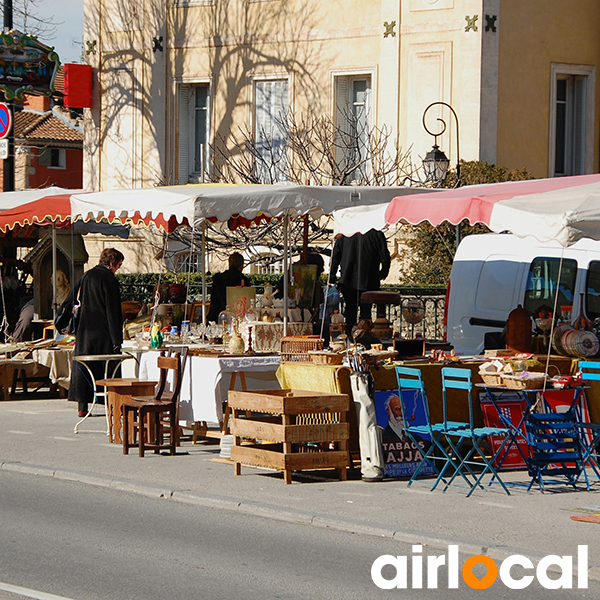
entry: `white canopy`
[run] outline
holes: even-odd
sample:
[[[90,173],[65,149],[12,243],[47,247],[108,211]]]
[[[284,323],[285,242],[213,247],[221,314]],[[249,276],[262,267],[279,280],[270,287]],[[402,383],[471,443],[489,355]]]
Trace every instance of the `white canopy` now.
[[[30,202],[49,196],[73,193],[80,193],[84,190],[76,190],[63,188],[55,186],[38,189],[31,189],[19,191],[13,191],[0,193],[0,211],[9,210]]]
[[[175,217],[180,224],[186,219],[189,224],[198,224],[206,219],[213,218],[219,221],[225,221],[235,214],[251,219],[261,213],[271,216],[311,214],[315,216],[332,213],[337,209],[353,206],[377,204],[390,201],[395,196],[424,191],[416,188],[398,187],[345,186],[303,186],[282,183],[273,185],[245,185],[211,184],[157,187],[145,189],[120,190],[75,194],[71,196],[72,217],[79,215],[86,219],[114,213],[116,217],[133,217],[137,211],[142,217],[150,216],[154,218],[160,215],[165,219]]]

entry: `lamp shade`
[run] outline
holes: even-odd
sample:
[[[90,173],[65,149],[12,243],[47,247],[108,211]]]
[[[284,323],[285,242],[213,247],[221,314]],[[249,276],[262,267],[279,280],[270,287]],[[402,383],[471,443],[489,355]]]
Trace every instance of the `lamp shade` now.
[[[449,160],[443,151],[441,151],[437,145],[434,145],[432,149],[427,154],[423,162],[423,166],[427,182],[428,181],[436,181],[434,182],[442,181],[446,176],[449,166]]]

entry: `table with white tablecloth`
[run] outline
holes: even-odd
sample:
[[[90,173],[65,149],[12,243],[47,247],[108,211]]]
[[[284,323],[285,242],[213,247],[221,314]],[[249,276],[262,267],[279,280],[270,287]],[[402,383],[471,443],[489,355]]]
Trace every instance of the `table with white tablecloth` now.
[[[188,356],[183,378],[180,400],[179,421],[222,423],[224,418],[223,404],[227,399],[227,393],[238,377],[247,389],[276,389],[280,387],[275,375],[280,363],[280,355],[263,355],[220,356]],[[151,351],[143,354],[140,360],[140,379],[159,379],[157,363],[158,351]]]

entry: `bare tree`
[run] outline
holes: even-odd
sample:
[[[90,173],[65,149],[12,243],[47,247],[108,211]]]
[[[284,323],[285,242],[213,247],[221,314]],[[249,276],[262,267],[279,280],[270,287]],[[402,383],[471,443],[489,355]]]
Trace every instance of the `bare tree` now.
[[[13,24],[14,28],[26,34],[36,36],[43,43],[47,44],[55,38],[57,31],[57,26],[62,23],[55,20],[55,16],[49,17],[39,17],[39,7],[41,0],[13,0]],[[3,4],[0,11],[3,15]]]
[[[323,185],[396,185],[417,180],[416,169],[412,163],[409,152],[405,152],[391,141],[391,131],[385,126],[359,129],[352,114],[346,113],[341,123],[336,123],[328,116],[304,115],[298,119],[290,113],[278,118],[279,130],[284,132],[284,145],[262,130],[257,137],[247,127],[239,127],[237,132],[229,137],[229,143],[221,136],[213,146],[214,162],[213,179],[221,182],[270,183],[288,181],[300,184]]]

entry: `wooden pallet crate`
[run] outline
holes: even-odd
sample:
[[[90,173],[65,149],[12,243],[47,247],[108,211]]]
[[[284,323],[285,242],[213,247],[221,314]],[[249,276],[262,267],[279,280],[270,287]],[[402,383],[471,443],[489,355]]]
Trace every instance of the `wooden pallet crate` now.
[[[346,480],[346,469],[350,464],[348,446],[350,433],[347,413],[351,406],[347,394],[321,394],[308,391],[283,389],[279,390],[241,391],[233,390],[229,392],[228,401],[232,413],[231,430],[235,440],[231,453],[236,475],[241,474],[241,464],[268,468],[283,471],[286,484],[291,484],[292,471],[335,468],[341,481]],[[258,443],[246,444],[243,440],[252,440]]]

